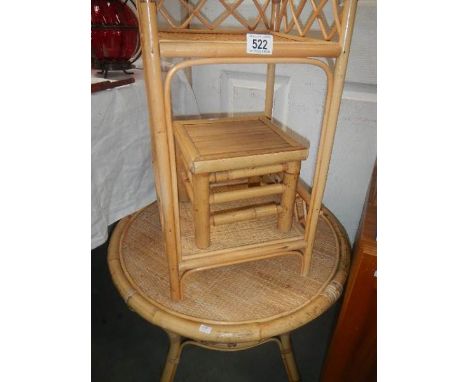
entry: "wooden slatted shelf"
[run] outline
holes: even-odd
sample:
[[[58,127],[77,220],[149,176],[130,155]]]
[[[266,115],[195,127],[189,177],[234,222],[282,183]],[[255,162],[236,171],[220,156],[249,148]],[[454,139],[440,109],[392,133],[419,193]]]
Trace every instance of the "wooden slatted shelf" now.
[[[190,203],[180,203],[180,218],[182,257],[180,265],[181,271],[200,267],[209,268],[223,259],[229,260],[229,264],[256,258],[263,258],[269,254],[272,256],[283,255],[287,252],[305,249],[304,230],[301,224],[294,218],[291,230],[284,233],[279,231],[277,227],[278,222],[276,216],[267,216],[259,219],[212,226],[211,237],[211,245],[205,249],[198,248],[195,242],[195,236],[193,224],[192,207]],[[247,201],[237,201],[212,205],[214,212],[235,209],[240,209],[248,205],[253,205],[261,206],[280,202],[280,196],[268,196],[251,199]]]
[[[243,117],[212,119],[204,119],[174,122],[174,131],[176,138],[185,157],[189,159],[190,172],[195,173],[222,171],[228,167],[232,170],[245,168],[248,162],[250,167],[278,164],[288,161],[303,160],[307,158],[308,152],[308,146],[304,143],[294,139],[272,123],[269,119],[263,116],[247,116]]]

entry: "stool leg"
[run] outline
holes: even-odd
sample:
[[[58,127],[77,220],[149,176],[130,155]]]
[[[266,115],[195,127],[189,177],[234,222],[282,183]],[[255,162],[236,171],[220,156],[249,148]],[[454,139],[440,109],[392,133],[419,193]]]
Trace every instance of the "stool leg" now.
[[[179,202],[187,202],[189,201],[189,197],[186,191],[185,184],[184,186],[183,174],[185,170],[183,164],[180,149],[176,145],[176,166],[177,176],[178,192]]]
[[[167,332],[170,341],[170,345],[169,350],[166,361],[161,378],[160,382],[172,382],[175,376],[176,370],[179,362],[181,351],[181,337],[176,334],[171,332]]]
[[[209,174],[193,174],[192,178],[193,186],[193,210],[195,230],[195,242],[197,246],[202,249],[207,248],[210,243],[210,214],[209,193]]]
[[[282,210],[278,218],[278,229],[282,232],[287,232],[291,229],[292,223],[293,212],[296,194],[296,189],[301,165],[300,161],[296,161],[292,162],[288,162],[287,169],[284,173],[283,182],[285,189],[282,195],[281,204]]]
[[[287,334],[280,335],[280,341],[279,348],[280,346],[281,355],[286,371],[289,382],[299,382],[300,378],[299,374],[292,349],[290,335],[290,333],[285,333]]]

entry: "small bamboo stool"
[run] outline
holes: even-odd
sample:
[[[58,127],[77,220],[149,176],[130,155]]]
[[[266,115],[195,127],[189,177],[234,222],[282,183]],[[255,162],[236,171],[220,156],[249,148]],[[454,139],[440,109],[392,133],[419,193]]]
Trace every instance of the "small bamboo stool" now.
[[[193,206],[193,211],[196,246],[202,249],[210,246],[210,226],[260,218],[271,215],[278,217],[278,229],[282,232],[287,232],[291,229],[297,182],[302,160],[307,159],[308,147],[296,140],[284,131],[277,127],[266,116],[244,116],[244,117],[182,121],[174,121],[175,139],[180,152],[179,161],[183,164],[178,166],[183,184],[179,188],[185,188],[187,195]],[[282,174],[282,182],[269,185],[258,184],[243,190],[228,190],[216,193],[210,188],[210,184],[229,181],[241,181],[277,173]],[[238,200],[242,200],[277,194],[281,194],[281,204],[271,203],[264,205],[250,205],[241,209],[211,213],[210,205]]]
[[[289,382],[299,382],[299,375],[291,347],[290,332],[316,318],[330,307],[340,296],[349,270],[350,250],[345,232],[335,217],[325,207],[319,219],[316,240],[314,246],[314,266],[306,277],[297,277],[301,264],[300,257],[293,251],[290,256],[283,256],[190,273],[183,300],[177,302],[171,299],[168,267],[164,250],[157,202],[120,221],[113,233],[108,251],[108,263],[113,280],[121,295],[130,308],[151,323],[164,329],[169,334],[170,346],[161,381],[166,382],[173,381],[181,352],[185,346],[191,344],[221,351],[233,351],[242,350],[271,341],[279,345]]]

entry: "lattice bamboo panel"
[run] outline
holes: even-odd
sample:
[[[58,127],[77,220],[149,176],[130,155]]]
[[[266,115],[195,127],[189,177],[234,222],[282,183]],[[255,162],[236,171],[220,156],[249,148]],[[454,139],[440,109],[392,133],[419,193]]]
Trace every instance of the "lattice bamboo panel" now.
[[[290,0],[282,2],[280,12],[282,16],[282,32],[288,34],[294,31],[301,36],[305,36],[314,29],[319,30],[323,39],[328,41],[341,36],[342,24],[342,18],[343,6],[339,0],[306,0],[294,1]]]
[[[342,16],[344,5],[342,0],[156,0],[159,18],[168,29],[183,30],[191,28],[201,30],[219,32],[236,29],[244,32],[253,31],[274,31],[274,20],[278,21],[276,31],[284,34],[305,37],[312,37],[322,39],[326,41],[338,40],[341,35],[342,27]]]

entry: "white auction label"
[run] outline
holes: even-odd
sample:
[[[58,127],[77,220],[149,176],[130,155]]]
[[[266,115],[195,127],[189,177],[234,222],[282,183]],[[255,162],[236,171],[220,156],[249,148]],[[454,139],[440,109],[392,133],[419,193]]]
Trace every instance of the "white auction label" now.
[[[212,330],[212,327],[208,326],[202,324],[201,326],[200,324],[199,331],[203,333],[210,334]]]
[[[246,48],[246,52],[250,54],[271,55],[273,51],[273,36],[268,34],[246,34],[246,39],[247,37],[246,44],[247,42]]]

